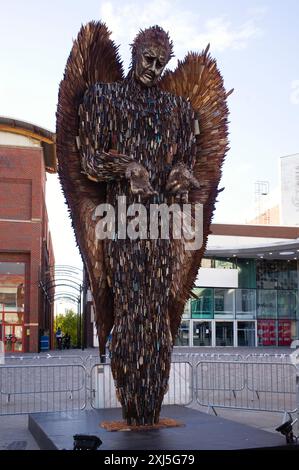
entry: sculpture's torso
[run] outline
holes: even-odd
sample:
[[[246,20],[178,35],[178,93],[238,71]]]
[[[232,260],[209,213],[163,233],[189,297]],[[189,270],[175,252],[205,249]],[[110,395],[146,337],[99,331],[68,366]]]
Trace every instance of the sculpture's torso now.
[[[161,91],[156,87],[149,88],[141,86],[133,79],[128,79],[120,83],[95,85],[90,96],[93,112],[93,117],[98,123],[98,131],[96,135],[97,148],[114,149],[123,154],[130,155],[138,162],[144,165],[148,171],[152,187],[158,191],[160,203],[164,198],[164,191],[166,180],[170,170],[169,165],[173,166],[176,162],[181,161],[185,162],[187,166],[192,167],[194,156],[194,141],[193,128],[194,114],[189,103],[182,98]],[[125,190],[128,197],[129,191]],[[121,186],[121,192],[125,189]]]

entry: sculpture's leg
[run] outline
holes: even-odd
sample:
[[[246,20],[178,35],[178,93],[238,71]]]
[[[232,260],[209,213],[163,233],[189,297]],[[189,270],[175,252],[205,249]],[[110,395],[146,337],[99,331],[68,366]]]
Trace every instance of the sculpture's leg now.
[[[118,266],[114,277],[115,281],[114,328],[112,336],[112,352],[111,367],[116,386],[118,397],[121,403],[124,417],[128,424],[153,424],[158,422],[162,401],[168,387],[172,345],[167,309],[170,278],[169,269],[166,263],[170,261],[164,252],[168,245],[162,247],[153,242],[142,241],[114,246],[113,261],[117,260]]]
[[[158,422],[162,401],[167,390],[171,356],[171,341],[169,333],[169,327],[166,315],[157,315],[154,320],[148,317],[145,310],[143,318],[124,312],[120,319],[116,321],[112,339],[112,346],[113,350],[111,362],[112,372],[116,382],[117,393],[123,409],[123,416],[129,424],[153,424]]]

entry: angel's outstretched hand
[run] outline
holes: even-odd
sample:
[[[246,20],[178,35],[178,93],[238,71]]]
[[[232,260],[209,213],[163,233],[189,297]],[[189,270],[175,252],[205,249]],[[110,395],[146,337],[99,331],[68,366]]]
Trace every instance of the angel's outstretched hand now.
[[[188,192],[192,189],[200,189],[200,184],[196,178],[192,174],[188,168],[182,163],[177,163],[172,169],[169,175],[168,180],[166,185],[166,189],[169,193],[173,195],[179,200],[183,202],[188,202]]]
[[[130,180],[131,192],[134,194],[139,195],[143,198],[147,198],[153,195],[157,195],[157,191],[154,191],[149,181],[149,175],[147,170],[140,163],[134,162],[128,165],[127,169],[125,174],[126,178]]]

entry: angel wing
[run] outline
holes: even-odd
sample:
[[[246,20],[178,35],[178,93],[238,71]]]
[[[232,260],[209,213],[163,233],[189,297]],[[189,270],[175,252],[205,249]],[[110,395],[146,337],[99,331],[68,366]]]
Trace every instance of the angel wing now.
[[[91,22],[82,27],[74,43],[66,65],[64,77],[60,84],[58,100],[56,134],[57,144],[58,172],[63,191],[67,202],[73,225],[78,246],[88,273],[94,297],[97,325],[99,334],[100,352],[104,352],[106,340],[113,324],[113,307],[106,276],[102,242],[95,239],[95,222],[92,216],[97,205],[105,201],[105,195],[106,187],[105,183],[95,183],[89,180],[81,172],[80,156],[76,144],[79,124],[78,109],[87,88],[97,82],[111,83],[123,79],[123,69],[118,53],[118,49],[110,38],[110,33],[103,22]]]
[[[185,304],[190,297],[206,246],[209,229],[215,206],[216,198],[219,192],[218,187],[221,176],[221,169],[228,147],[228,111],[226,100],[233,90],[226,93],[221,75],[214,60],[208,52],[209,46],[201,53],[189,53],[182,62],[178,62],[178,65],[174,72],[166,71],[159,85],[162,90],[181,96],[190,101],[199,118],[199,128],[200,132],[197,138],[197,149],[196,162],[194,168],[194,175],[201,184],[201,188],[190,192],[189,200],[193,203],[201,203],[203,207],[203,246],[195,252],[185,252],[181,267],[179,279],[175,279],[176,287],[170,290],[173,294],[169,306],[169,315],[173,339],[176,336]]]

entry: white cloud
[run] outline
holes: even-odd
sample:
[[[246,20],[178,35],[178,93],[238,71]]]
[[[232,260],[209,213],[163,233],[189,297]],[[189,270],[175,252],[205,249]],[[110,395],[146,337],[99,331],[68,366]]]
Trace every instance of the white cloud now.
[[[206,43],[210,43],[213,50],[222,51],[229,48],[234,49],[242,49],[247,47],[249,40],[258,36],[261,35],[261,30],[255,25],[255,21],[253,19],[249,19],[240,26],[234,27],[231,22],[223,17],[216,18],[213,18],[207,21],[205,25],[205,31],[194,38],[193,47],[200,48],[205,47]]]
[[[213,51],[222,51],[228,48],[235,49],[242,49],[248,46],[249,41],[261,35],[262,31],[257,24],[265,12],[265,8],[248,12],[248,18],[240,25],[236,25],[225,16],[214,17],[205,21],[200,14],[179,2],[167,0],[154,0],[148,3],[138,2],[131,0],[124,4],[107,1],[100,6],[100,17],[107,25],[112,32],[112,37],[120,47],[121,56],[126,67],[130,62],[130,53],[128,45],[132,42],[139,29],[143,29],[152,25],[158,24],[169,32],[174,44],[175,54],[178,59],[182,59],[189,50],[200,50],[206,47],[209,42]],[[174,58],[170,66],[177,64]]]

